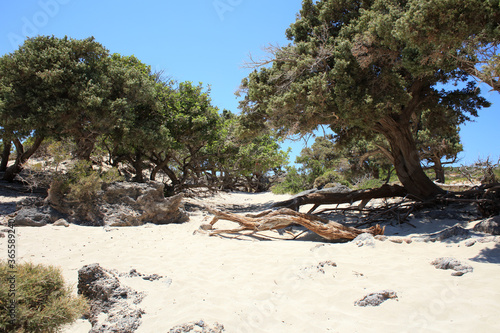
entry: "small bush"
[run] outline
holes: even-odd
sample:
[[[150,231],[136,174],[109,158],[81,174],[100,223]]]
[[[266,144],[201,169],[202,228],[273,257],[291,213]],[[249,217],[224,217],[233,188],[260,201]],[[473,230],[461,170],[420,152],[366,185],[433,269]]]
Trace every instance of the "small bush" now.
[[[291,167],[287,169],[287,173],[283,181],[275,185],[271,189],[272,193],[277,194],[295,194],[305,190],[309,187],[307,183],[306,177],[302,174],[299,173],[295,167]]]
[[[72,202],[89,203],[93,201],[104,184],[110,183],[123,180],[118,171],[114,168],[107,171],[95,170],[92,167],[91,162],[85,161],[77,161],[68,171],[68,173],[60,177],[56,178],[51,186],[51,190],[57,191],[67,198],[66,199]]]
[[[0,261],[0,332],[58,332],[61,326],[71,323],[80,317],[89,309],[86,300],[80,296],[73,296],[71,289],[65,285],[60,269],[50,266],[36,265],[29,263],[17,265],[14,274],[8,264]],[[12,299],[16,300],[15,311],[15,320],[12,319],[8,306]],[[15,276],[15,288],[11,288],[9,279]],[[15,298],[11,294],[15,289]]]
[[[359,189],[372,189],[381,187],[384,183],[383,181],[379,179],[369,178],[365,178],[356,184],[356,188]]]
[[[327,186],[327,184],[341,184],[349,187],[351,185],[345,178],[343,174],[337,171],[333,170],[328,170],[322,175],[318,177],[314,180],[314,184],[313,187],[316,188],[323,188]]]

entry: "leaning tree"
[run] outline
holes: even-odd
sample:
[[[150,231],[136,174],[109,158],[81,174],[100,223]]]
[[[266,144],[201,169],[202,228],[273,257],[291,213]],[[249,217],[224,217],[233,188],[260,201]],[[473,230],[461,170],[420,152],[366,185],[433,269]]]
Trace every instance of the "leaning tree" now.
[[[389,146],[385,153],[393,164],[398,177],[408,193],[422,200],[444,192],[429,179],[423,171],[413,128],[426,110],[445,110],[461,123],[470,119],[480,108],[489,106],[488,102],[479,96],[479,90],[469,76],[452,61],[425,62],[424,56],[414,44],[405,37],[400,36],[397,23],[407,12],[409,1],[395,0],[324,0],[320,1],[304,0],[302,9],[297,19],[285,32],[291,44],[281,47],[270,47],[270,58],[252,62],[258,68],[243,80],[242,86],[245,96],[241,104],[242,111],[247,117],[247,123],[257,129],[264,124],[274,127],[283,134],[312,132],[319,124],[329,125],[340,138],[361,137],[369,140],[380,134],[387,140]],[[458,86],[450,85],[436,85],[458,82]]]

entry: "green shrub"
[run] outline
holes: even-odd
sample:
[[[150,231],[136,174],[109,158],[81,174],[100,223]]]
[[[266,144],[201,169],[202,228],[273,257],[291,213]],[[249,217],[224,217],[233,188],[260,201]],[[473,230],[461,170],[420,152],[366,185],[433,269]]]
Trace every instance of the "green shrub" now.
[[[92,169],[91,162],[86,161],[77,161],[68,171],[66,175],[56,178],[51,186],[51,189],[60,193],[68,200],[72,202],[89,203],[93,201],[104,184],[110,183],[123,180],[116,168],[105,171]]]
[[[359,189],[372,189],[381,187],[384,183],[385,182],[380,179],[368,178],[365,178],[356,184],[356,188]]]
[[[71,323],[80,317],[89,309],[86,300],[80,296],[73,296],[71,288],[65,285],[60,269],[52,266],[35,265],[30,263],[20,264],[15,267],[16,274],[11,273],[12,269],[7,263],[0,261],[0,332],[58,332],[61,326]],[[14,298],[16,302],[13,312],[9,311],[9,305]],[[15,287],[9,282],[13,282],[12,277],[15,277]],[[15,319],[10,316],[15,313]],[[15,297],[11,294],[15,290]]]
[[[326,186],[328,184],[341,184],[346,186],[350,186],[351,185],[340,172],[333,170],[328,170],[323,174],[315,179],[314,182],[313,187],[316,188],[322,188]]]
[[[277,194],[295,194],[301,192],[305,190],[309,187],[307,183],[306,176],[299,173],[295,167],[287,167],[287,173],[283,181],[275,185],[271,189],[272,193]]]

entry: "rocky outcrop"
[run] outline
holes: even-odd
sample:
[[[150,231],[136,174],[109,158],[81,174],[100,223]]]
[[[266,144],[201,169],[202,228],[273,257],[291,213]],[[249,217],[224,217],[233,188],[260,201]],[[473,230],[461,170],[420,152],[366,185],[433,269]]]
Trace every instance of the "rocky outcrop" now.
[[[478,232],[487,233],[493,235],[500,235],[500,215],[486,219],[478,223],[474,226],[473,230]]]
[[[56,210],[65,214],[74,222],[96,226],[139,226],[147,223],[162,224],[187,222],[189,218],[183,207],[183,194],[167,198],[164,197],[164,184],[156,182],[141,183],[119,182],[103,185],[93,202],[77,202],[65,201],[63,196],[50,190],[46,202]]]
[[[186,222],[189,218],[182,205],[183,194],[167,198],[164,197],[164,184],[155,182],[143,183],[139,183],[117,182],[104,187],[99,199],[99,205],[103,224],[111,226],[135,226],[147,223],[162,224]]]
[[[82,267],[78,272],[78,292],[88,299],[90,304],[90,310],[88,318],[92,325],[91,333],[132,332],[134,332],[141,325],[141,318],[144,311],[137,306],[145,296],[143,294],[121,285],[114,272],[104,269],[98,264],[93,264]]]

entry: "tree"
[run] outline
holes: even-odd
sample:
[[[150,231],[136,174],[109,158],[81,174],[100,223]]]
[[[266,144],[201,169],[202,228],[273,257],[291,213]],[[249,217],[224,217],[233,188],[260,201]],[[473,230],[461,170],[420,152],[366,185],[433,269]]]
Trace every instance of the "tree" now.
[[[426,63],[433,63],[443,66],[458,67],[479,80],[491,86],[493,90],[500,92],[500,57],[498,52],[500,44],[500,2],[493,0],[414,0],[409,2],[407,10],[396,24],[395,32],[399,38],[403,38],[414,45],[422,55],[422,61]]]
[[[263,123],[273,126],[281,133],[308,133],[321,124],[328,125],[340,137],[361,137],[369,140],[381,134],[390,144],[386,154],[393,164],[398,178],[410,194],[421,199],[432,197],[443,191],[426,176],[420,163],[420,157],[411,126],[424,110],[431,108],[445,108],[464,121],[477,114],[477,110],[490,105],[479,94],[473,82],[467,82],[466,88],[453,90],[437,89],[435,84],[469,80],[463,71],[430,64],[423,64],[421,55],[416,48],[394,32],[397,22],[405,13],[407,1],[384,0],[362,1],[330,0],[317,1],[305,0],[299,17],[286,32],[291,42],[288,46],[272,48],[271,60],[262,62],[255,65],[271,65],[252,72],[242,83],[242,90],[247,93],[240,106],[248,118],[247,122],[258,128]]]
[[[428,110],[422,113],[418,129],[416,132],[416,139],[418,148],[420,152],[420,158],[428,163],[435,173],[435,180],[441,183],[445,183],[445,174],[444,165],[455,163],[458,158],[458,154],[464,149],[460,142],[459,129],[453,114],[449,114],[445,109],[443,112],[432,112]]]
[[[140,182],[144,181],[143,171],[147,154],[158,146],[160,142],[164,145],[170,143],[170,132],[164,125],[166,114],[160,102],[161,95],[167,90],[171,90],[171,82],[163,82],[158,80],[156,73],[152,72],[151,67],[143,63],[134,56],[122,56],[118,54],[111,55],[110,74],[113,83],[109,98],[113,101],[112,107],[119,121],[108,131],[104,133],[102,139],[115,165],[122,161],[126,162],[131,165],[135,172],[134,180]]]
[[[0,58],[0,117],[5,136],[15,144],[17,152],[17,159],[5,177],[12,179],[24,163],[30,158],[47,136],[68,136],[74,138],[78,148],[76,153],[79,158],[88,159],[97,138],[103,129],[114,123],[109,104],[105,101],[109,86],[108,78],[106,74],[108,51],[92,38],[81,40],[65,38],[61,39],[54,37],[41,36],[29,39],[17,50]],[[23,148],[22,141],[29,136],[34,136],[34,144],[28,149]]]

